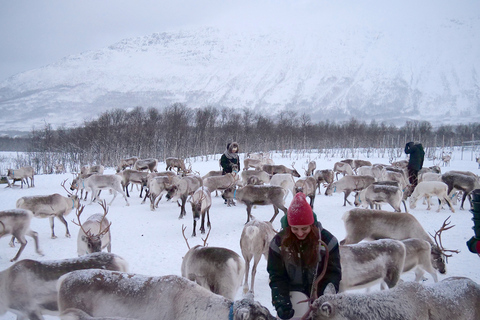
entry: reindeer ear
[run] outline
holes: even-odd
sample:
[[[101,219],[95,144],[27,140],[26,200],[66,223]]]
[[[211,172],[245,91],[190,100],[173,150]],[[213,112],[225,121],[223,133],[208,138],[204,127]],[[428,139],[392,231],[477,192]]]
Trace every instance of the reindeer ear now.
[[[325,295],[328,294],[336,294],[336,290],[334,285],[332,283],[328,283],[328,284],[324,290],[323,294]]]

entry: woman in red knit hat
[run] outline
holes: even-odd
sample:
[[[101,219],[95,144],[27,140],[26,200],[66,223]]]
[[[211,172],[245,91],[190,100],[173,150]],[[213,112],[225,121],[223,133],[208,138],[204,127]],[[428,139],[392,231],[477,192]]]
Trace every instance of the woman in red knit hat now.
[[[322,295],[325,288],[329,283],[333,284],[337,292],[341,278],[341,270],[339,248],[337,239],[318,222],[316,217],[306,199],[306,195],[300,192],[294,196],[286,216],[281,219],[282,229],[272,240],[269,248],[267,268],[269,275],[272,298],[272,302],[280,319],[300,319],[309,307],[307,303],[297,304],[295,300],[300,301],[310,297],[316,277],[321,274],[325,263],[325,254],[328,249],[328,261],[326,261],[326,273],[316,288],[318,295]],[[327,248],[320,244],[320,239],[326,244]],[[304,298],[297,298],[299,296]]]

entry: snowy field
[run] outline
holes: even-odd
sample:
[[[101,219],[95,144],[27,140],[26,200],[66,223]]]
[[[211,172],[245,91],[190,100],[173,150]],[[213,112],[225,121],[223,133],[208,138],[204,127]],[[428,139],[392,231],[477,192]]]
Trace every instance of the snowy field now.
[[[119,194],[109,209],[108,218],[111,222],[112,244],[112,251],[129,261],[129,272],[147,275],[160,276],[172,274],[181,275],[180,269],[183,255],[187,252],[187,246],[181,232],[182,224],[187,227],[186,233],[190,247],[203,243],[201,235],[197,232],[197,237],[191,238],[192,226],[191,207],[187,205],[187,215],[184,219],[178,220],[180,209],[176,204],[163,199],[155,211],[150,210],[149,202],[142,204],[138,192],[134,187],[129,200],[131,206],[126,206],[123,198]],[[480,258],[469,251],[465,244],[473,235],[470,205],[466,201],[464,210],[459,209],[460,203],[454,206],[456,213],[451,213],[447,206],[440,213],[435,212],[437,205],[430,211],[419,201],[416,209],[409,210],[420,222],[426,231],[432,233],[440,228],[444,220],[451,215],[451,224],[456,226],[442,235],[444,247],[448,249],[457,249],[461,251],[448,260],[446,275],[439,275],[439,280],[452,276],[461,276],[468,277],[480,284]],[[77,257],[76,246],[79,227],[71,222],[75,215],[71,212],[67,217],[72,238],[66,238],[64,225],[55,219],[55,232],[58,238],[51,239],[48,219],[33,219],[31,228],[39,233],[40,245],[45,255],[41,257],[35,253],[33,240],[26,238],[29,242],[19,259],[53,260]],[[246,220],[246,207],[240,203],[233,207],[227,207],[221,198],[212,195],[213,202],[210,214],[212,229],[207,242],[209,246],[223,246],[241,254],[239,243],[241,233]],[[0,210],[15,208],[16,200],[22,196],[45,195],[56,193],[67,195],[59,183],[66,179],[72,180],[72,173],[58,175],[36,175],[35,180],[35,187],[20,189],[19,187],[9,188],[0,185]],[[316,196],[314,210],[324,227],[330,231],[341,241],[346,235],[341,218],[344,212],[353,207],[343,207],[343,193],[327,197],[323,194]],[[285,157],[277,153],[272,156],[275,163],[289,166],[294,162],[297,170],[304,176],[303,166],[310,160],[316,160],[317,169],[332,169],[335,162],[341,158],[325,158],[323,154],[307,153]],[[257,270],[255,292],[255,298],[268,308],[275,314],[272,304],[266,269],[266,261],[262,258]],[[478,164],[468,154],[464,154],[463,160],[459,151],[454,152],[450,166],[442,167],[442,172],[453,170],[467,170],[479,174]],[[10,237],[5,235],[0,241],[0,271],[12,265],[10,260],[16,253],[19,247],[11,248],[8,244]],[[199,158],[192,159],[192,169],[203,175],[212,170],[218,170],[219,154],[206,161]],[[259,206],[251,211],[258,220],[269,220],[273,215],[273,206]],[[91,214],[103,212],[99,205],[86,203],[82,216],[84,221]],[[377,158],[376,154],[368,159],[363,154],[356,157],[376,163],[388,164],[388,158]],[[403,281],[414,281],[414,272],[402,275]],[[12,313],[0,315],[0,319],[16,319]],[[279,231],[281,211],[273,226]],[[113,196],[104,191],[101,195],[109,202]],[[158,163],[158,171],[164,171],[165,163]],[[424,166],[430,166],[434,164],[431,160],[425,160]],[[114,173],[114,168],[106,168],[106,173]],[[388,205],[384,205],[383,210],[394,210]],[[427,283],[434,282],[427,273]],[[240,288],[236,297],[241,299],[242,293]],[[292,198],[290,194],[286,201],[287,207]],[[47,319],[57,319],[51,316]],[[349,199],[353,202],[352,194]],[[241,157],[243,166],[243,153]]]

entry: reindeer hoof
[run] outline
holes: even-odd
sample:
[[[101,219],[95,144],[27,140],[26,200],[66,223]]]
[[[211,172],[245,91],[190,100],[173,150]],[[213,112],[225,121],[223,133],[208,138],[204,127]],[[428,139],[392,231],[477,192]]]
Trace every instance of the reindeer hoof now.
[[[52,234],[51,239],[56,239],[58,237],[54,235],[53,236]]]

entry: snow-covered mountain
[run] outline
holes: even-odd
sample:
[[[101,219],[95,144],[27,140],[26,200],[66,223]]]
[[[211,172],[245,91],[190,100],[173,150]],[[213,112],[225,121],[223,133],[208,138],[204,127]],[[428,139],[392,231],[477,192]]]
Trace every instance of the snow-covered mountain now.
[[[309,114],[312,120],[347,120],[353,117],[368,122],[373,119],[402,125],[408,119],[429,121],[433,124],[472,122],[480,121],[480,13],[460,14],[453,12],[433,13],[429,16],[412,15],[408,21],[395,17],[394,11],[388,14],[376,11],[365,17],[368,8],[354,16],[330,16],[323,11],[315,24],[312,20],[300,21],[290,27],[237,28],[201,27],[153,34],[137,38],[125,39],[106,48],[66,57],[56,63],[15,75],[0,83],[0,131],[29,131],[33,126],[40,127],[46,122],[55,126],[80,124],[111,108],[128,108],[137,106],[161,108],[180,101],[193,108],[209,106],[247,108],[267,114],[274,114],[283,108]]]

